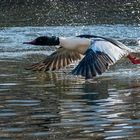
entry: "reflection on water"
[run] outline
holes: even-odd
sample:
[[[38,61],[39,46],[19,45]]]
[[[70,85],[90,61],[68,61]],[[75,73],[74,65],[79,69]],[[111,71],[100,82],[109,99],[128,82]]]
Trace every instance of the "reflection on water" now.
[[[89,140],[93,139],[100,140],[104,139],[109,140],[115,139],[124,140],[122,139],[138,140],[140,137],[140,106],[139,102],[140,98],[139,91],[140,93],[140,66],[132,66],[127,60],[123,60],[113,67],[107,72],[101,76],[89,81],[70,75],[67,75],[67,70],[56,72],[49,72],[45,73],[41,72],[32,72],[24,70],[24,66],[34,61],[38,61],[44,57],[44,54],[49,54],[51,50],[47,51],[45,47],[35,47],[27,45],[23,45],[20,43],[35,37],[36,30],[40,34],[45,34],[44,28],[39,27],[37,28],[6,28],[1,30],[0,45],[1,52],[0,53],[0,105],[0,139],[41,139],[45,140],[56,139],[60,140],[64,139],[71,140]],[[65,30],[65,35],[77,34],[77,28],[82,31],[79,33],[86,33],[90,30],[96,32],[96,34],[101,34],[100,29],[104,29],[103,36],[108,29],[109,36],[116,38],[125,42],[133,48],[138,47],[136,44],[128,43],[139,37],[139,33],[135,31],[132,27],[119,26],[95,27],[77,27],[75,28],[71,27],[57,27],[49,28],[51,33],[58,34]],[[121,30],[127,29],[126,34],[122,34],[122,37],[118,38],[118,34],[112,32],[113,27]],[[131,37],[131,32],[135,33]],[[52,29],[57,28],[56,32]],[[138,29],[140,27],[134,27]]]

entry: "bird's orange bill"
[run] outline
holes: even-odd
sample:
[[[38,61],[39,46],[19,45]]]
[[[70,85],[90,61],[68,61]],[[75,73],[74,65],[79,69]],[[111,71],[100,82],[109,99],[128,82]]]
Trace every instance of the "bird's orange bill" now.
[[[27,44],[34,45],[36,44],[36,40],[32,40],[34,41],[24,42],[23,43],[23,44]]]

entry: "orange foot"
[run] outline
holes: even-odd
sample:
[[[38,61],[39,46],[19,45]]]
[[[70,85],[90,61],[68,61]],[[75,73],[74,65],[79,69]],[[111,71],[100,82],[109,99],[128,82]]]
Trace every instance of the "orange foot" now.
[[[130,61],[134,64],[140,64],[140,59],[134,56],[129,54],[127,57],[128,57]]]

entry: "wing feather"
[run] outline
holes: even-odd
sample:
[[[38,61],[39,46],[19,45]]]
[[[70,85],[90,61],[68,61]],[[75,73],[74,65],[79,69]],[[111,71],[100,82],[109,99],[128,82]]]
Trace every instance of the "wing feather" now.
[[[112,65],[120,59],[121,57],[126,56],[128,55],[129,51],[120,47],[116,46],[115,43],[110,42],[106,40],[100,39],[102,40],[93,40],[93,41],[90,46],[88,50],[86,51],[85,56],[80,62],[76,68],[72,70],[72,74],[77,75],[81,75],[88,79],[95,77],[95,76],[100,75],[108,69],[110,65]]]
[[[56,51],[49,56],[46,57],[46,59],[38,63],[33,64],[30,66],[26,67],[27,70],[42,71],[54,70],[58,70],[67,66],[73,62],[79,60],[84,56],[79,53],[75,51],[70,51],[66,49],[61,47],[62,48],[57,49],[57,51]]]

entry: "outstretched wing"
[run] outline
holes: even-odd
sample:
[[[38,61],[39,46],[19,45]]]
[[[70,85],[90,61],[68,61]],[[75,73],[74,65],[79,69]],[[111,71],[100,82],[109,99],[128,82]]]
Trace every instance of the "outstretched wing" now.
[[[73,70],[72,69],[72,74],[76,75],[80,75],[86,77],[84,78],[89,79],[95,77],[96,75],[100,75],[108,69],[110,65],[111,65],[118,61],[123,56],[128,54],[128,50],[121,49],[121,48],[110,42],[106,40],[102,39],[97,39],[99,40],[93,40],[89,48],[85,54],[85,56],[80,62],[77,67]]]
[[[30,66],[25,68],[28,70],[43,71],[56,70],[60,70],[58,69],[63,68],[75,61],[80,60],[82,57],[82,55],[77,52],[73,51],[70,51],[64,48],[60,47],[60,48],[49,56],[46,56],[48,57],[44,60],[38,63],[33,64]]]
[[[118,41],[114,39],[106,37],[93,35],[85,34],[81,34],[83,35],[79,35],[76,37],[87,38],[91,38],[98,39],[102,39],[107,41],[117,46],[122,49],[126,50],[127,51],[133,52],[135,51],[131,49],[125,46],[125,45]]]

